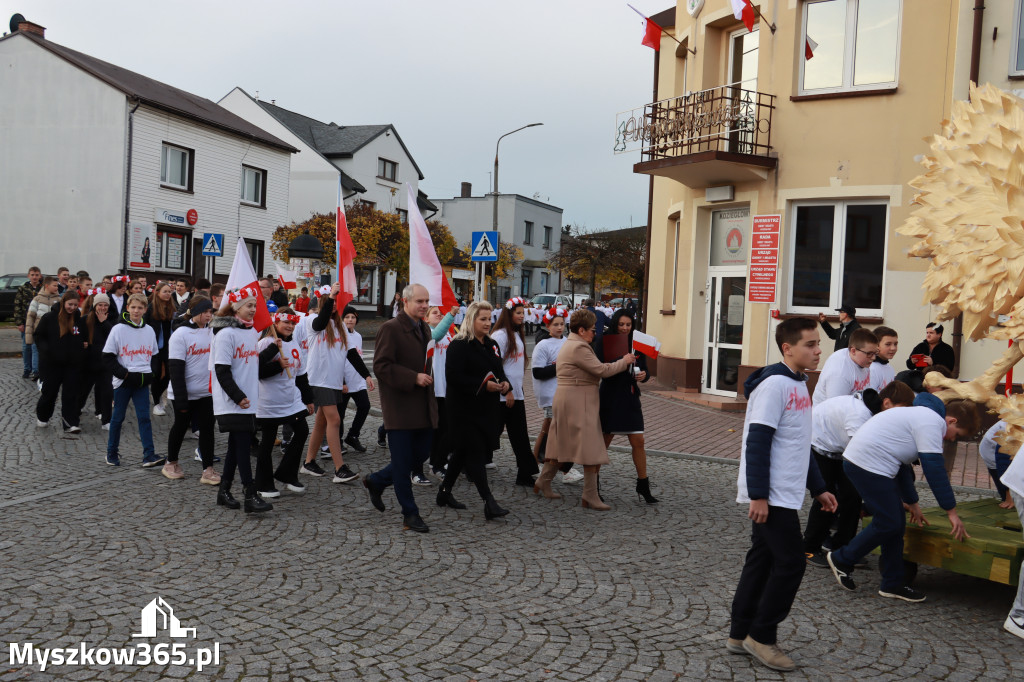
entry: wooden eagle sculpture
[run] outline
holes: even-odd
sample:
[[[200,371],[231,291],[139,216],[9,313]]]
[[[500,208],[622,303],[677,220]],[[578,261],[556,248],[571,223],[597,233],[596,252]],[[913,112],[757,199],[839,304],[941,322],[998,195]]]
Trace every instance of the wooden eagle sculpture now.
[[[962,397],[987,406],[1009,425],[998,441],[1003,450],[1014,455],[1024,442],[1024,394],[1006,397],[994,391],[1009,369],[1024,357],[1024,100],[989,84],[979,88],[972,83],[969,102],[955,102],[951,120],[942,122],[942,133],[929,138],[931,152],[920,160],[925,172],[908,183],[918,191],[913,201],[918,207],[896,232],[920,239],[909,251],[909,256],[930,259],[931,263],[924,280],[925,301],[939,308],[938,320],[949,320],[962,313],[964,334],[971,339],[1001,339],[1015,342],[985,373],[966,384],[931,372],[926,378],[926,386],[944,388],[937,396],[946,401]]]

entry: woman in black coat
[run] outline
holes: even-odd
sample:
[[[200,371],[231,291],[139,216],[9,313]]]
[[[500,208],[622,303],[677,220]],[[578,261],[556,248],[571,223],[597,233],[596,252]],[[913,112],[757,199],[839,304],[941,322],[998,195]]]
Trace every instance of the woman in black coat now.
[[[498,427],[500,423],[500,402],[494,398],[493,393],[506,394],[512,389],[505,376],[498,346],[488,335],[491,325],[492,306],[486,300],[470,304],[460,332],[448,347],[445,372],[447,386],[446,405],[454,450],[436,499],[438,506],[465,509],[452,495],[451,490],[459,474],[465,468],[485,503],[484,514],[488,520],[506,515],[508,511],[500,507],[494,499],[487,482],[485,459],[488,454],[498,447]]]
[[[40,369],[44,368],[42,392],[36,406],[37,426],[46,427],[54,411],[57,397],[63,386],[62,403],[62,417],[64,432],[79,433],[79,403],[78,382],[86,348],[87,339],[79,308],[80,299],[77,289],[68,289],[53,310],[45,314],[35,328],[33,335],[40,352]]]
[[[90,393],[94,391],[95,412],[100,416],[103,430],[108,430],[112,415],[113,392],[112,375],[105,366],[102,356],[104,346],[115,321],[111,314],[111,305],[109,297],[103,293],[94,293],[91,298],[91,309],[84,322],[87,345],[83,362],[80,386],[80,410],[84,410]]]
[[[650,491],[650,484],[647,474],[644,435],[644,422],[638,384],[648,381],[646,356],[640,354],[633,369],[603,379],[600,388],[600,417],[606,448],[615,435],[626,435],[629,441],[637,474],[636,493],[649,504],[657,503]],[[635,321],[631,311],[627,309],[620,309],[613,314],[605,337],[617,334],[628,334],[627,346],[632,348],[632,335]]]

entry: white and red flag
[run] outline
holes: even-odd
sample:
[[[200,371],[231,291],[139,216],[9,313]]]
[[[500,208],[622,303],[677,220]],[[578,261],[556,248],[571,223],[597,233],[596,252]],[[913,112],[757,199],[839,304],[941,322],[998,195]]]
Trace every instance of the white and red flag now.
[[[259,280],[249,255],[248,248],[243,238],[239,238],[236,248],[234,259],[227,283],[222,305],[227,305],[230,291],[248,288],[255,290],[257,301],[257,307],[254,319],[254,328],[258,331],[262,331],[271,325],[272,321],[265,299],[259,286]]]
[[[627,5],[643,18],[642,31],[642,40],[641,44],[650,47],[656,51],[660,51],[660,45],[663,28],[656,23],[627,2]]]
[[[809,60],[813,57],[814,49],[815,51],[819,45],[815,41],[808,36],[805,36],[805,59]]]
[[[335,302],[335,310],[342,311],[354,299],[359,287],[354,270],[356,252],[348,230],[344,209],[341,179],[339,175],[336,221],[336,280],[341,286]]]
[[[751,0],[731,0],[734,16],[737,19],[742,20],[748,31],[753,31],[756,21],[756,14],[751,2]]]
[[[442,269],[427,226],[418,209],[415,190],[406,182],[407,190],[410,244],[409,257],[410,283],[423,285],[429,291],[429,303],[433,306],[440,306],[444,311],[458,305],[458,300]]]
[[[431,338],[427,343],[424,367],[424,373],[430,373],[430,369],[432,365],[432,361],[435,353],[436,345],[437,345],[435,340]]]
[[[293,289],[297,287],[297,271],[294,271],[283,269],[279,264],[275,263],[278,275],[278,280],[284,290]]]
[[[661,344],[655,337],[640,331],[633,331],[633,351],[640,353],[652,358],[657,358],[660,350]]]

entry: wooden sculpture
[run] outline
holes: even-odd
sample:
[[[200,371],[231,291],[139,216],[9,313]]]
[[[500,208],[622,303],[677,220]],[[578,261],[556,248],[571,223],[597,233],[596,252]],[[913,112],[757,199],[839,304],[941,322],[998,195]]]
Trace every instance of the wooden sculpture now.
[[[945,401],[963,397],[987,406],[1009,425],[998,440],[1003,450],[1014,455],[1024,442],[1024,395],[1002,396],[994,391],[1008,370],[1024,357],[1024,133],[1024,100],[989,84],[982,87],[971,86],[970,102],[955,102],[951,121],[942,122],[942,133],[930,139],[931,153],[920,160],[926,172],[908,183],[918,191],[913,202],[919,206],[896,232],[920,239],[910,250],[908,255],[932,260],[924,281],[925,301],[939,307],[939,320],[949,320],[962,313],[964,334],[972,341],[985,338],[1015,341],[984,374],[965,384],[932,372],[925,379],[926,386],[944,388],[936,395]]]

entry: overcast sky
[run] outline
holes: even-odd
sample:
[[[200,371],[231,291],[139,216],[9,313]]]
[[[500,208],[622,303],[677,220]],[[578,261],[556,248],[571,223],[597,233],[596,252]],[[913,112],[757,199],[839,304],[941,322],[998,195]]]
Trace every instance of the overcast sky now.
[[[641,45],[641,19],[621,0],[514,0],[510,2],[455,0],[294,0],[287,2],[264,0],[179,0],[169,3],[110,0],[79,2],[44,0],[0,0],[4,30],[15,11],[46,28],[47,39],[216,101],[236,86],[306,116],[342,124],[394,124],[426,177],[419,187],[434,198],[458,197],[461,181],[472,181],[474,196],[488,192],[497,137],[529,122],[545,123],[506,138],[501,142],[499,190],[537,197],[564,209],[563,223],[579,223],[590,229],[610,229],[647,224],[647,177],[631,173],[640,153],[613,155],[616,113],[650,102],[654,51]],[[674,5],[670,0],[634,0],[634,6],[649,15]]]

